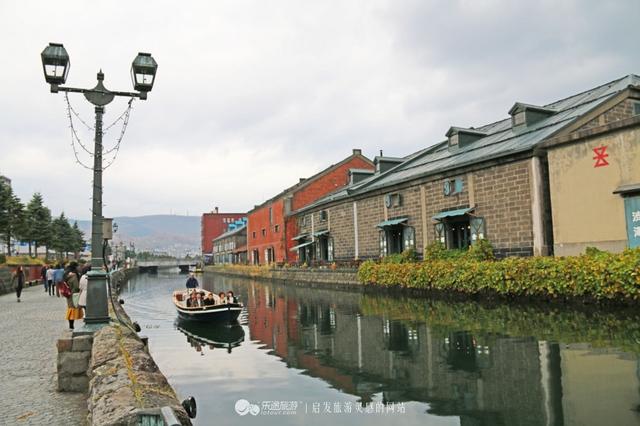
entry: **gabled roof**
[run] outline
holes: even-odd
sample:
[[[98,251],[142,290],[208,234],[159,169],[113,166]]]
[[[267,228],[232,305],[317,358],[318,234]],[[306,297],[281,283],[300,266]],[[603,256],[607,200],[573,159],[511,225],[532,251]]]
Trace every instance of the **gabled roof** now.
[[[244,225],[242,226],[226,232],[215,238],[213,241],[217,241],[221,239],[229,237],[241,232],[241,231],[246,230],[247,226],[248,225]]]
[[[521,111],[530,110],[543,112],[550,113],[555,113],[556,111],[554,108],[543,107],[535,105],[518,102],[516,102],[509,111],[509,114],[512,115]]]
[[[486,135],[469,145],[452,150],[448,146],[448,141],[442,141],[406,157],[405,161],[384,173],[375,175],[333,193],[300,210],[300,212],[341,199],[400,184],[418,178],[450,171],[467,166],[531,151],[548,138],[552,137],[578,119],[609,100],[629,87],[640,85],[640,76],[632,74],[586,91],[542,106],[543,110],[554,110],[554,114],[523,128],[513,129],[511,117],[492,123],[475,127],[473,131],[486,133]],[[515,103],[518,108],[538,107],[520,103]]]
[[[360,158],[368,163],[373,167],[375,165],[368,158],[361,154],[360,150],[354,150],[354,153],[336,164],[333,164],[323,170],[308,178],[302,179],[296,184],[289,187],[271,198],[256,206],[247,212],[247,215],[280,198],[295,192],[307,186],[318,179],[326,175],[335,169],[347,163],[354,158]]]

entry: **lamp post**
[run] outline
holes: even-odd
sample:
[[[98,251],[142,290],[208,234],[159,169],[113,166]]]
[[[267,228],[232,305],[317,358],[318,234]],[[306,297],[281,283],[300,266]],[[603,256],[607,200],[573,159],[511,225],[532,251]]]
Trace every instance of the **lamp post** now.
[[[97,75],[97,85],[91,89],[85,89],[60,86],[66,82],[70,66],[69,55],[62,44],[51,43],[41,52],[41,57],[45,79],[50,85],[51,93],[65,92],[82,93],[89,102],[95,106],[95,126],[92,204],[91,270],[88,274],[87,299],[85,322],[85,327],[89,330],[100,327],[109,322],[107,290],[106,285],[106,273],[103,269],[103,255],[102,174],[103,170],[102,161],[102,127],[105,108],[116,96],[121,96],[146,100],[148,92],[152,90],[158,65],[149,53],[139,53],[132,63],[131,74],[135,92],[126,92],[110,91],[103,86],[104,76],[101,70]]]

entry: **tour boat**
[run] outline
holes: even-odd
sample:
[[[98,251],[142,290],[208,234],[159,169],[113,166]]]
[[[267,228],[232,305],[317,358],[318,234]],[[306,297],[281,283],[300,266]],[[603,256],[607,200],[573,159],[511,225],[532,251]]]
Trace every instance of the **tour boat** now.
[[[199,345],[205,345],[211,348],[221,348],[225,349],[230,353],[232,349],[239,346],[244,340],[245,334],[241,325],[237,324],[209,324],[198,322],[178,322],[176,325],[178,330],[185,334],[187,338],[194,348],[198,350]]]
[[[202,307],[187,307],[186,302],[189,296],[189,290],[179,290],[173,292],[173,302],[177,310],[179,318],[184,320],[199,321],[235,322],[244,307],[241,303],[229,303],[221,304],[218,295],[212,293],[216,304]],[[211,292],[201,289],[196,289],[207,297]]]

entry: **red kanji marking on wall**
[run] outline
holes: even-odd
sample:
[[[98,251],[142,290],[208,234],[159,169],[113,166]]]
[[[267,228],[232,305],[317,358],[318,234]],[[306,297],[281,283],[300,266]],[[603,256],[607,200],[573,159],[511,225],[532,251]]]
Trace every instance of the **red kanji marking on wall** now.
[[[594,166],[595,168],[609,165],[609,162],[605,159],[609,156],[606,152],[607,146],[601,146],[593,149],[595,156],[592,158],[596,161],[595,162]]]

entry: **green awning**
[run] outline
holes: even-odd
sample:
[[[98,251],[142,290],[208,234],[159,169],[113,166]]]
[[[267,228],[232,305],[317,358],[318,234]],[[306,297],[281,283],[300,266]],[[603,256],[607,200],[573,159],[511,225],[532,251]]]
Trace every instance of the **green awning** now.
[[[307,246],[313,244],[313,242],[307,242],[300,244],[291,248],[290,251],[293,251]]]
[[[329,230],[327,229],[319,231],[318,231],[313,234],[315,237],[327,234],[329,233]]]
[[[469,208],[467,208],[452,210],[444,211],[439,213],[432,217],[433,220],[442,220],[449,217],[456,217],[463,216],[473,210],[473,207]]]
[[[303,234],[301,234],[296,236],[291,239],[293,240],[297,240],[308,237],[310,235],[307,233]]]
[[[407,221],[409,219],[405,217],[403,218],[390,219],[382,222],[376,225],[378,228],[382,228],[396,225],[401,224]]]

